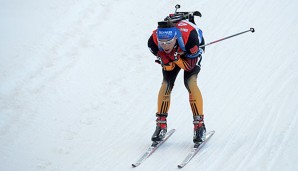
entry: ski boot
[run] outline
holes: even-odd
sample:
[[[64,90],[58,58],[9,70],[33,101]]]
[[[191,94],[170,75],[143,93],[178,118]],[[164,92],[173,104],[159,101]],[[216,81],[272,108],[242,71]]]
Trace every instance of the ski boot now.
[[[162,140],[165,136],[165,135],[167,132],[167,120],[166,122],[167,113],[165,114],[156,114],[157,119],[156,120],[156,129],[153,135],[152,136],[151,140],[154,142],[158,142]]]
[[[199,116],[194,116],[194,122],[193,120],[194,127],[194,131],[193,142],[196,144],[201,144],[204,140],[205,142],[206,136],[206,128],[204,122],[204,115],[197,115]]]

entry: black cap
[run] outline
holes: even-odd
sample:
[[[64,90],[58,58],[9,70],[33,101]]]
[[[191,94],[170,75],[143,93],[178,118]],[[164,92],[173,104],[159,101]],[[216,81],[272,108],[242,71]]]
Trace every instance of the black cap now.
[[[162,21],[158,22],[158,28],[170,28],[175,27],[175,24],[173,22],[169,21]]]

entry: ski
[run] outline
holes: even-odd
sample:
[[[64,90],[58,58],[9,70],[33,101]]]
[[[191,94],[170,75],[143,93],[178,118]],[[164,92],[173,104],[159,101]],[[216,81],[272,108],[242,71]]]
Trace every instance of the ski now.
[[[205,141],[201,143],[197,144],[195,144],[191,151],[190,151],[186,157],[181,163],[181,164],[178,165],[178,168],[182,168],[190,162],[190,161],[199,151],[207,142],[214,134],[216,132],[214,131],[214,130],[207,133]]]
[[[132,164],[132,167],[136,167],[138,166],[146,160],[149,156],[155,152],[155,150],[163,144],[175,131],[175,129],[171,129],[171,130],[167,132],[163,140],[159,142],[153,142],[152,144],[147,150],[136,162]]]

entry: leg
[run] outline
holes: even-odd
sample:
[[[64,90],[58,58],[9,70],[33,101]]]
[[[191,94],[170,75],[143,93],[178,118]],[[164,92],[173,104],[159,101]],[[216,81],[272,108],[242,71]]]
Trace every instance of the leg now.
[[[203,105],[203,101],[202,96],[200,90],[197,85],[197,76],[200,71],[200,66],[196,66],[194,69],[189,72],[184,72],[184,82],[187,89],[189,93],[189,100],[193,115],[194,121],[193,120],[194,128],[194,133],[193,142],[195,143],[199,143],[204,141],[205,140],[206,130],[204,122]]]
[[[200,71],[200,67],[198,66],[197,65],[194,69],[189,72],[184,72],[184,83],[189,93],[189,100],[192,111],[194,117],[199,115],[203,115],[203,101],[200,89],[198,88],[197,81],[197,76]]]
[[[158,97],[158,107],[156,115],[157,119],[156,120],[156,129],[153,135],[152,136],[151,140],[155,142],[161,141],[165,135],[167,131],[167,123],[166,119],[168,115],[168,111],[170,106],[170,97],[172,89],[173,89],[174,83],[178,74],[180,70],[180,68],[179,67],[175,67],[175,69],[171,71],[167,71],[163,70],[163,80],[162,85],[159,92]]]
[[[178,74],[181,69],[179,67],[175,67],[175,69],[171,71],[167,71],[163,70],[163,78],[162,85],[159,91],[158,98],[158,103],[157,114],[167,114],[170,106],[170,97],[172,89],[173,89],[174,83]]]

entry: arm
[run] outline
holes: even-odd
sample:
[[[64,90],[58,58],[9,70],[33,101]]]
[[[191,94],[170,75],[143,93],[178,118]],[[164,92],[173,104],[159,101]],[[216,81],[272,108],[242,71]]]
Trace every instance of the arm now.
[[[205,42],[201,42],[201,44],[200,43],[198,37],[197,31],[194,28],[190,33],[189,37],[185,46],[186,51],[185,54],[186,55],[182,55],[179,60],[175,62],[179,67],[187,71],[189,71],[193,69],[196,65],[198,61],[201,57],[201,53],[203,52],[203,49],[200,49],[198,46]]]
[[[152,34],[148,40],[148,47],[152,54],[156,56],[157,56],[157,54],[159,50],[158,46],[154,41],[153,36]]]

